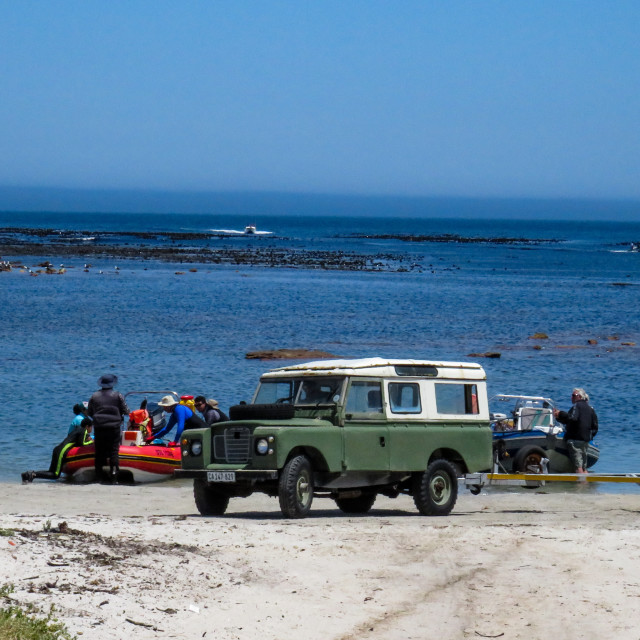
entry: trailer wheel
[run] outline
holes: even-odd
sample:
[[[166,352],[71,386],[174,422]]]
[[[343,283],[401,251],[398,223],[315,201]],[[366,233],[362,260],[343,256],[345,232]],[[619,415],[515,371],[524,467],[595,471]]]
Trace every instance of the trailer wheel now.
[[[520,472],[526,472],[530,466],[536,466],[540,469],[542,469],[542,459],[546,457],[545,451],[541,448],[534,445],[526,446],[519,450],[514,459],[513,466],[513,471]]]
[[[457,499],[458,487],[456,470],[451,463],[443,459],[433,460],[424,473],[419,473],[414,476],[413,495],[415,505],[422,515],[444,516],[449,514],[453,508]]]
[[[279,501],[282,513],[287,518],[303,518],[309,513],[313,497],[313,477],[310,461],[303,454],[292,458],[286,463],[280,475],[278,490]]]
[[[200,514],[204,516],[219,516],[224,514],[227,508],[229,501],[229,496],[209,486],[206,481],[199,479],[194,479],[194,495],[196,506]]]

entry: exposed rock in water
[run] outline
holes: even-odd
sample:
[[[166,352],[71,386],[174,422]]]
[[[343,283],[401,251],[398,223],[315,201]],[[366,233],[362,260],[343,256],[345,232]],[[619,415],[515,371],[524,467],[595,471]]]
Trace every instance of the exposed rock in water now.
[[[529,339],[534,339],[539,340],[543,339],[547,339],[550,337],[545,333],[541,332],[537,332],[530,336],[529,335]]]
[[[498,352],[485,352],[483,353],[473,353],[467,354],[467,357],[475,357],[496,358],[500,358],[502,353]]]
[[[245,359],[275,360],[280,359],[316,359],[337,358],[341,357],[330,353],[318,350],[300,349],[289,349],[284,348],[273,350],[263,350],[246,353]]]

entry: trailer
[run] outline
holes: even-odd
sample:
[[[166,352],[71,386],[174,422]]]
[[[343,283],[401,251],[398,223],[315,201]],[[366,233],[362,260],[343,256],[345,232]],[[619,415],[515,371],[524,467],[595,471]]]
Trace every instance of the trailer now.
[[[581,483],[625,483],[640,484],[640,473],[588,473],[584,474],[572,473],[548,473],[544,472],[516,473],[508,473],[474,473],[466,474],[463,479],[463,484],[469,489],[472,494],[477,495],[483,487],[494,486],[517,486],[529,488],[536,488],[544,486],[548,482]]]

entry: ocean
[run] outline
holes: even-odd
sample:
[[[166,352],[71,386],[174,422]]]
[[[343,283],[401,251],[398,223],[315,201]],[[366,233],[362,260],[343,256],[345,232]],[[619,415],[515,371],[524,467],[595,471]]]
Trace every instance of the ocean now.
[[[378,357],[478,361],[487,371],[489,395],[504,393],[548,396],[568,410],[572,387],[585,387],[599,416],[601,457],[594,472],[640,472],[640,409],[637,392],[640,380],[640,253],[629,251],[630,243],[640,241],[640,223],[525,220],[481,220],[352,216],[254,216],[45,213],[0,213],[0,235],[5,243],[20,242],[20,255],[2,256],[25,266],[0,273],[0,349],[3,364],[0,385],[5,421],[0,482],[19,482],[21,470],[48,467],[52,448],[65,436],[75,403],[89,398],[103,372],[117,373],[120,391],[167,390],[216,398],[223,409],[251,397],[261,373],[285,362],[246,359],[249,351],[283,348],[320,349],[344,358]],[[115,245],[134,249],[142,242],[156,249],[220,249],[272,256],[260,262],[170,262],[158,259],[57,254],[55,236],[20,234],[16,229],[53,229],[74,246]],[[30,275],[46,259],[64,273]],[[601,491],[636,491],[635,487],[599,485]],[[253,223],[261,233],[250,237],[238,232]],[[343,261],[344,256],[363,256],[362,263]],[[500,358],[472,356],[497,351]],[[282,257],[292,253],[299,257],[289,263]],[[537,331],[548,335],[547,339],[532,339]]]

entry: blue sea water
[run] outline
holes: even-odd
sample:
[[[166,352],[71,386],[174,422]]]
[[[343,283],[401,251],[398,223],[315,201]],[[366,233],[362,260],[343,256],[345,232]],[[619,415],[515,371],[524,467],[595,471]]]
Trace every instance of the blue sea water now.
[[[5,418],[0,481],[18,482],[20,470],[47,467],[52,447],[64,437],[75,403],[89,398],[103,372],[117,373],[120,391],[165,389],[217,398],[223,408],[250,398],[261,372],[284,363],[247,360],[245,354],[253,350],[288,347],[318,348],[343,357],[386,357],[478,361],[486,368],[490,395],[501,393],[547,395],[567,409],[572,387],[585,387],[599,415],[601,458],[594,470],[604,472],[640,472],[640,409],[637,392],[640,380],[640,254],[628,251],[630,241],[640,241],[639,223],[342,217],[260,217],[152,214],[0,213],[0,227],[33,227],[83,231],[207,232],[218,229],[243,229],[249,222],[272,234],[249,237],[238,235],[177,243],[220,247],[280,247],[402,256],[421,268],[405,272],[363,272],[198,264],[183,265],[152,261],[94,258],[88,273],[82,268],[87,259],[24,256],[27,267],[47,259],[65,264],[65,274],[34,277],[18,270],[0,274],[0,352],[3,364],[0,386]],[[398,239],[360,238],[352,235],[455,234],[466,237],[501,237],[558,240],[539,244],[404,242]],[[500,351],[500,359],[479,358],[468,354]],[[530,339],[536,331],[548,334],[547,340]],[[618,485],[603,490],[630,490]]]

